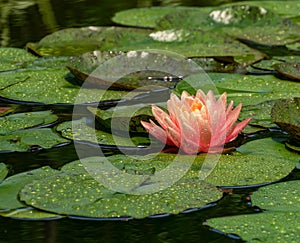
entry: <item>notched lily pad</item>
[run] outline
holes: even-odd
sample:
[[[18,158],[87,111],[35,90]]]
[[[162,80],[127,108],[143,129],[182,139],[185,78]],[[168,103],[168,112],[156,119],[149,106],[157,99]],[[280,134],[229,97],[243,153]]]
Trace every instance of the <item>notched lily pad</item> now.
[[[286,77],[293,80],[300,81],[300,62],[296,62],[290,63],[291,62],[288,62],[284,63],[278,63],[274,65],[274,68],[277,72]]]
[[[298,140],[300,139],[300,98],[296,97],[295,98],[279,100],[274,105],[271,112],[271,116],[274,123],[275,123],[279,126],[284,130],[291,134],[291,136]]]

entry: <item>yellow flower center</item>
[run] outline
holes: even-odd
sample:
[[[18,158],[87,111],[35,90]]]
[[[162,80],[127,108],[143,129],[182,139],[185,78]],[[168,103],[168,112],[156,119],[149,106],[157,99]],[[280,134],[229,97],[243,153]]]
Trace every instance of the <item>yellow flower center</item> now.
[[[200,111],[203,106],[203,103],[197,98],[195,98],[191,106],[191,109],[194,113],[194,111],[199,110]]]

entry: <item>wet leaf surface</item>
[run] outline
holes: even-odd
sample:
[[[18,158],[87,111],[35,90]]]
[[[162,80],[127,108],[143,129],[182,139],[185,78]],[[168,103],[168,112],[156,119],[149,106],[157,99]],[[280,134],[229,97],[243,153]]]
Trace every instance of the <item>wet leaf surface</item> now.
[[[284,130],[288,132],[294,137],[299,140],[300,136],[300,98],[298,97],[294,97],[296,98],[286,99],[280,100],[275,103],[272,109],[271,115],[273,122],[277,124]]]
[[[22,173],[9,177],[3,181],[0,185],[0,196],[1,194],[0,209],[2,211],[7,211],[13,209],[24,207],[26,206],[18,200],[18,194],[21,188],[23,188],[26,184],[30,183],[35,180],[44,178],[55,174],[59,172],[48,167],[44,167],[39,169],[38,169],[27,172]]]
[[[0,61],[1,59],[0,66],[0,71],[12,70],[17,69],[22,67],[23,63],[27,61],[31,61],[36,59],[37,58],[30,54],[26,51],[26,50],[18,48],[14,48],[10,47],[12,48],[0,48]]]
[[[298,232],[299,232],[299,211],[300,209],[299,204],[300,200],[299,193],[299,181],[290,181],[282,183],[271,185],[261,188],[252,196],[253,204],[266,210],[266,212],[255,214],[232,217],[211,219],[207,222],[211,226],[225,232],[234,232],[240,236],[245,240],[250,241],[260,241],[264,242],[275,241],[280,242],[284,241],[291,242],[296,242],[300,240]]]
[[[49,111],[34,112],[22,113],[17,113],[12,115],[1,117],[0,118],[0,135],[7,135],[12,132],[15,131],[36,126],[44,126],[51,123],[55,122],[58,118],[56,115],[52,114],[53,113],[49,110]]]
[[[293,80],[300,81],[300,62],[295,62],[293,63],[278,63],[274,65],[275,70],[282,75],[288,78]]]

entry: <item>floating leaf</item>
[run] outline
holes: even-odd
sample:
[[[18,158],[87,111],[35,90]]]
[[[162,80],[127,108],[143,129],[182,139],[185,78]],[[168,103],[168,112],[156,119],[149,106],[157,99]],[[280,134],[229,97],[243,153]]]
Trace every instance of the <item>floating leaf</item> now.
[[[300,139],[300,98],[295,97],[295,98],[279,100],[274,105],[271,112],[272,121],[278,125],[284,130],[288,132],[297,139]]]
[[[9,217],[14,219],[25,220],[57,220],[63,218],[64,216],[59,215],[42,211],[35,209],[31,207],[26,207],[28,208],[20,208],[8,211],[2,212],[0,212],[0,216],[5,217]]]
[[[275,70],[282,75],[290,79],[300,81],[300,62],[295,62],[293,63],[288,62],[284,63],[278,63],[274,65]]]
[[[17,130],[31,127],[44,125],[52,123],[56,121],[57,120],[57,116],[53,114],[52,113],[52,112],[48,110],[49,111],[31,112],[23,113],[19,113],[7,116],[1,117],[0,118],[0,135],[7,135],[11,132]]]
[[[299,225],[300,221],[300,206],[299,181],[291,181],[272,185],[261,188],[252,196],[253,200],[253,204],[267,210],[266,212],[255,214],[231,217],[212,219],[208,221],[209,225],[223,231],[238,234],[245,240],[249,241],[274,242],[298,242],[300,238],[298,233],[300,229]]]
[[[110,145],[128,146],[130,145],[135,146],[140,145],[149,144],[149,139],[145,137],[138,137],[136,136],[132,137],[120,136],[99,130],[94,130],[96,129],[88,125],[88,121],[84,118],[79,120],[75,120],[71,122],[66,122],[62,123],[57,127],[57,131],[61,132],[62,136],[68,139],[87,141],[94,143]]]
[[[197,9],[199,8],[184,7],[181,6],[177,7],[156,7],[142,8],[138,8],[130,9],[122,11],[116,13],[112,19],[113,22],[124,25],[130,26],[145,27],[152,28],[156,27],[156,25],[157,21],[164,17],[165,15],[169,13],[173,13],[177,11],[181,11],[187,9]]]
[[[119,106],[115,108],[108,110],[103,110],[95,108],[90,107],[88,108],[95,116],[100,125],[99,126],[109,131],[114,130],[114,132],[119,131],[128,132],[140,132],[142,133],[146,131],[141,124],[142,120],[146,121],[153,117],[151,108],[151,104],[136,104],[138,105],[124,106]]]
[[[184,63],[185,59],[181,60],[177,60],[176,57],[172,57],[170,53],[165,53],[141,51],[131,51],[127,53],[119,51],[93,51],[72,59],[67,68],[81,81],[80,84],[84,83],[83,82],[98,86],[96,88],[104,88],[128,90],[139,88],[147,90],[147,85],[157,85],[163,87],[168,87],[175,86],[180,79],[177,77],[165,79],[174,74],[164,73],[171,69],[171,65],[177,64],[178,69],[176,73],[180,73],[182,77],[185,76],[191,72],[191,66],[188,62]],[[164,71],[155,70],[159,68]],[[170,66],[166,67],[165,68],[166,64]]]
[[[48,128],[39,129],[21,130],[10,133],[6,135],[0,136],[0,151],[27,151],[31,148],[39,147],[44,148],[50,148],[58,144],[69,142],[69,140],[62,138],[57,134],[52,131],[53,130]]]
[[[155,214],[168,213],[177,213],[187,208],[204,206],[207,203],[217,200],[220,196],[220,192],[215,188],[207,185],[198,179],[191,177],[185,177],[167,189],[150,194],[137,195],[122,193],[117,193],[102,186],[88,174],[66,174],[64,173],[59,175],[27,185],[22,191],[20,196],[26,203],[38,208],[53,212],[67,214],[94,217],[110,217],[131,216],[137,218],[141,218]],[[163,157],[148,161],[154,165],[166,166],[166,162]],[[97,157],[81,160],[88,163],[102,158]],[[127,159],[124,165],[128,163],[134,165],[134,159]],[[46,197],[42,196],[46,190],[49,195]],[[115,160],[113,155],[109,160]],[[126,156],[116,156],[120,159]]]
[[[24,101],[38,102],[47,104],[64,103],[74,103],[80,90],[80,99],[85,101],[86,103],[93,102],[98,102],[102,100],[120,99],[129,92],[123,91],[117,91],[81,88],[66,81],[65,76],[68,73],[66,68],[52,69],[48,68],[43,70],[26,70],[18,72],[6,72],[0,73],[0,88],[2,84],[2,90],[0,90],[0,95],[6,98]],[[127,99],[138,94],[138,92],[135,92],[130,95],[126,95]]]
[[[299,229],[299,224],[300,212],[283,213],[285,212],[264,212],[264,213],[245,215],[243,215],[232,217],[215,218],[208,221],[208,225],[226,233],[236,234],[242,237],[243,240],[249,242],[300,242]]]
[[[39,169],[32,170],[29,172],[25,172],[14,175],[9,177],[3,181],[0,185],[0,210],[7,210],[19,208],[25,206],[24,204],[20,202],[18,198],[18,194],[21,188],[22,188],[27,184],[32,182],[35,180],[44,178],[48,176],[54,175],[59,172],[48,167],[43,167]]]
[[[129,40],[132,33],[134,33],[138,38],[139,34],[143,36],[150,31],[143,29],[127,28],[117,27],[113,27],[89,26],[91,27],[73,28],[60,30],[49,35],[45,37],[36,44],[32,43],[28,43],[26,47],[30,49],[41,56],[73,56],[81,54],[98,49],[102,46],[104,41],[108,44],[108,42],[113,42],[112,39],[107,40],[107,38],[112,36],[126,38]]]
[[[5,178],[8,173],[8,169],[4,163],[0,163],[0,185],[1,183]]]
[[[33,55],[27,52],[26,50],[17,48],[13,48],[9,47],[11,48],[0,48],[0,71],[12,70],[16,69],[21,68],[23,63],[27,61],[31,61],[37,59]]]

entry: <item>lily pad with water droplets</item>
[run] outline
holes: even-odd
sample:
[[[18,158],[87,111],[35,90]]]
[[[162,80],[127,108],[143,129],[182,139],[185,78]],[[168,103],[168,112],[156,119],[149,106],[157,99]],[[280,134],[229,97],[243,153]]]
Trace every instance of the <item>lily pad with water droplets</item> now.
[[[128,146],[130,145],[135,146],[149,144],[149,139],[145,137],[139,137],[135,136],[131,137],[129,135],[124,137],[109,133],[102,130],[98,130],[92,127],[87,120],[84,118],[79,120],[75,120],[71,122],[66,122],[62,123],[57,127],[57,131],[60,132],[63,137],[68,139],[84,141],[88,141],[94,143],[109,145]]]
[[[41,126],[49,124],[54,122],[58,119],[56,115],[52,114],[52,112],[48,110],[49,111],[33,112],[21,113],[17,113],[12,115],[1,117],[0,118],[0,135],[7,135],[12,132],[18,130],[32,127],[37,126]]]
[[[84,54],[78,57],[74,57],[67,66],[70,71],[80,80],[79,85],[83,83],[92,85],[98,88],[104,88],[128,90],[133,90],[137,88],[148,90],[147,85],[155,85],[159,86],[158,88],[175,86],[181,78],[175,77],[169,78],[167,82],[165,81],[165,77],[174,76],[173,72],[170,75],[166,70],[171,70],[171,66],[177,64],[178,71],[176,73],[180,72],[181,76],[185,76],[190,73],[189,65],[183,57],[182,60],[178,60],[176,56],[172,57],[171,53],[139,51],[121,52],[123,51],[92,51]],[[158,68],[163,71],[155,70]]]
[[[46,212],[35,209],[31,207],[26,207],[28,208],[20,208],[7,211],[3,212],[0,212],[0,216],[5,217],[22,220],[57,220],[63,218],[64,218],[64,216]]]
[[[129,92],[123,91],[117,91],[109,90],[84,88],[80,89],[80,87],[72,84],[65,79],[68,72],[66,68],[59,68],[55,69],[48,68],[40,70],[29,70],[27,69],[16,72],[6,72],[0,73],[0,87],[2,86],[0,92],[0,96],[11,99],[22,101],[37,102],[46,104],[65,103],[75,103],[77,97],[80,90],[80,99],[87,103],[92,102],[98,102],[102,100],[120,99]],[[131,95],[127,96],[128,99],[133,96],[138,95],[138,91],[131,94]]]
[[[217,200],[222,195],[217,189],[190,175],[185,176],[174,184],[164,190],[148,194],[135,195],[112,191],[99,184],[95,179],[88,174],[72,174],[64,172],[62,174],[29,184],[22,190],[20,195],[21,199],[31,206],[48,211],[70,215],[74,215],[105,218],[110,217],[131,216],[137,218],[141,218],[156,214],[171,213],[178,213],[183,210],[189,208],[201,207],[210,202]],[[124,163],[117,166],[122,169],[132,166],[130,174],[139,172],[145,173],[136,163],[136,159],[131,159],[124,156],[115,156],[107,158],[112,161],[118,158],[118,161],[122,160]],[[157,157],[156,159],[148,160],[145,165],[141,164],[142,167],[146,167],[151,164],[158,169],[165,167],[168,162],[168,157]],[[93,157],[81,160],[85,164],[102,158]],[[47,197],[42,196],[47,190]],[[115,160],[114,164],[119,163]],[[151,176],[150,172],[147,176]]]
[[[138,38],[140,34],[143,36],[148,33],[150,30],[142,29],[115,27],[89,26],[91,27],[73,28],[65,29],[57,31],[47,36],[42,39],[37,43],[28,43],[26,47],[30,49],[34,52],[41,56],[74,56],[82,54],[91,51],[95,50],[100,49],[104,42],[108,45],[113,45],[113,41],[111,36],[120,37],[130,40],[130,36],[134,33]]]
[[[15,69],[22,68],[24,62],[36,60],[36,57],[26,51],[26,50],[18,48],[0,48],[0,71],[14,70]]]
[[[238,216],[212,219],[208,221],[208,225],[218,229],[227,233],[234,233],[239,235],[245,240],[250,241],[273,242],[298,242],[300,239],[299,231],[300,229],[299,225],[300,221],[300,197],[299,188],[300,184],[299,181],[290,181],[271,185],[261,188],[252,195],[253,204],[260,207],[266,211],[262,213],[256,214]]]
[[[54,170],[49,167],[42,167],[42,168],[29,171],[30,172],[25,172],[14,175],[7,178],[0,184],[0,209],[1,211],[5,211],[18,208],[25,207],[25,206],[18,198],[18,194],[21,188],[22,188],[27,184],[32,182],[35,180],[41,179],[47,177],[47,176],[51,176],[59,172],[59,171]]]
[[[279,100],[274,105],[271,112],[271,115],[273,122],[280,126],[282,129],[288,132],[294,137],[297,139],[300,139],[300,99],[299,97],[295,97],[295,98]]]
[[[4,163],[0,163],[0,185],[1,183],[5,178],[8,173],[8,169]]]
[[[300,81],[300,62],[295,62],[293,63],[288,62],[284,63],[278,63],[274,65],[275,70],[282,75],[288,78],[289,79],[293,80]]]
[[[42,148],[48,149],[56,145],[70,142],[70,141],[61,137],[57,134],[52,131],[52,129],[46,128],[39,129],[21,130],[12,132],[5,135],[0,136],[0,151],[27,151],[31,149]]]

